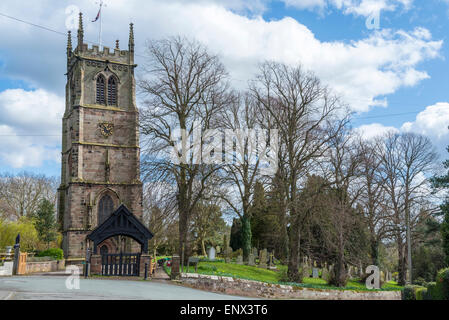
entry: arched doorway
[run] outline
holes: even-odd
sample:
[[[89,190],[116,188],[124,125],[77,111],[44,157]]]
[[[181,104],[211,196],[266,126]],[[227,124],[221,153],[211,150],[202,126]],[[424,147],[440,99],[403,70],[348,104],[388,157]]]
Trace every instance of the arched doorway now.
[[[148,254],[148,241],[154,236],[143,223],[133,215],[131,211],[123,204],[115,211],[111,214],[106,213],[109,203],[110,196],[106,195],[100,200],[98,221],[105,220],[86,238],[93,242],[93,252],[95,256],[99,249],[101,256],[101,274],[107,276],[139,276],[140,270],[141,254]],[[139,244],[141,248],[140,253],[109,253],[110,250],[104,242],[118,236],[131,238]]]

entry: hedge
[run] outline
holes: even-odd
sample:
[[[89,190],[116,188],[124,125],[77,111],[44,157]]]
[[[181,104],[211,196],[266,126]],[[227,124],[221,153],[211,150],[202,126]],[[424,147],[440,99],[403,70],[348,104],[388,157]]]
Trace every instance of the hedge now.
[[[62,249],[58,248],[52,248],[38,253],[36,256],[39,257],[52,257],[57,260],[63,260],[64,258],[64,254]]]
[[[421,286],[415,285],[406,285],[402,291],[402,300],[422,300],[423,294],[424,293],[422,293],[424,289],[427,290],[426,288]],[[417,299],[420,298],[422,299]]]
[[[438,300],[449,300],[449,268],[447,268],[439,271],[436,278],[436,291],[438,298]]]

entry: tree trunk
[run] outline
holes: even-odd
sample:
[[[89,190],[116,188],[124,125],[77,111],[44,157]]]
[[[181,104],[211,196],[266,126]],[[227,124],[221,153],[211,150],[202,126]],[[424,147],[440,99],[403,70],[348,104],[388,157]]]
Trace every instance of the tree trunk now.
[[[204,238],[201,239],[202,255],[205,256],[207,255],[205,247],[205,243]]]
[[[398,256],[398,284],[402,286],[406,285],[406,273],[405,266],[404,247],[400,234],[397,235]]]
[[[371,238],[370,244],[371,250],[371,257],[372,265],[374,265],[379,267],[379,243],[377,239],[375,238]]]
[[[296,220],[290,227],[289,238],[290,250],[288,260],[288,271],[287,273],[289,281],[293,282],[302,283],[302,273],[299,273],[299,257],[300,241],[300,237],[299,226]]]
[[[245,215],[243,215],[241,219],[242,225],[242,239],[243,259],[246,263],[247,262],[251,251],[251,236],[252,238],[251,230],[251,226],[250,219]]]

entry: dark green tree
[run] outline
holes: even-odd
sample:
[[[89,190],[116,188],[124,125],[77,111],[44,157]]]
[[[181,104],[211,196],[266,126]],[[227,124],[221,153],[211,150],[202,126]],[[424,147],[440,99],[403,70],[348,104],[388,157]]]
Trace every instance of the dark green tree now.
[[[240,219],[241,218],[234,218],[233,221],[231,228],[230,242],[229,245],[232,249],[234,251],[235,251],[242,248],[242,223]]]
[[[276,252],[278,246],[280,231],[279,215],[277,213],[275,209],[270,207],[262,183],[256,182],[254,190],[254,196],[253,203],[251,207],[251,227],[253,247],[260,249],[267,249],[271,251],[275,250],[275,256],[279,256],[279,252]]]
[[[57,236],[57,227],[56,222],[55,211],[53,203],[47,199],[43,199],[40,203],[37,210],[34,215],[35,221],[35,227],[38,233],[39,239],[47,244],[47,248],[49,248],[50,243],[55,240],[56,240]]]
[[[443,249],[445,256],[445,261],[446,267],[449,266],[449,201],[446,201],[441,207],[441,209],[444,214],[444,219],[442,224],[441,225],[441,234],[443,241]]]
[[[444,217],[441,226],[441,233],[443,244],[443,249],[445,256],[445,262],[446,266],[449,266],[449,199],[447,196],[445,200],[440,207],[441,213]],[[445,175],[433,178],[432,180],[433,186],[435,190],[443,189],[448,190],[449,188],[449,170]],[[445,160],[443,164],[445,169],[449,169],[449,160]],[[447,150],[449,153],[449,146]]]

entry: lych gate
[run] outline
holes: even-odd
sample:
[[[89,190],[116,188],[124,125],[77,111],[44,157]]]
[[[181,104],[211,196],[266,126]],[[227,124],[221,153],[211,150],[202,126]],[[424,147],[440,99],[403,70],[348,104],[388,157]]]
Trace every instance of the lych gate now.
[[[135,217],[125,205],[121,205],[118,209],[109,216],[103,223],[87,236],[87,239],[93,242],[93,255],[91,261],[91,272],[104,275],[131,276],[139,276],[143,271],[140,266],[145,263],[150,263],[148,254],[148,241],[154,236],[145,226],[142,222]],[[123,236],[131,238],[140,244],[140,253],[109,253],[107,247],[99,249],[99,245],[107,240],[117,236]],[[101,255],[98,255],[99,250]]]

